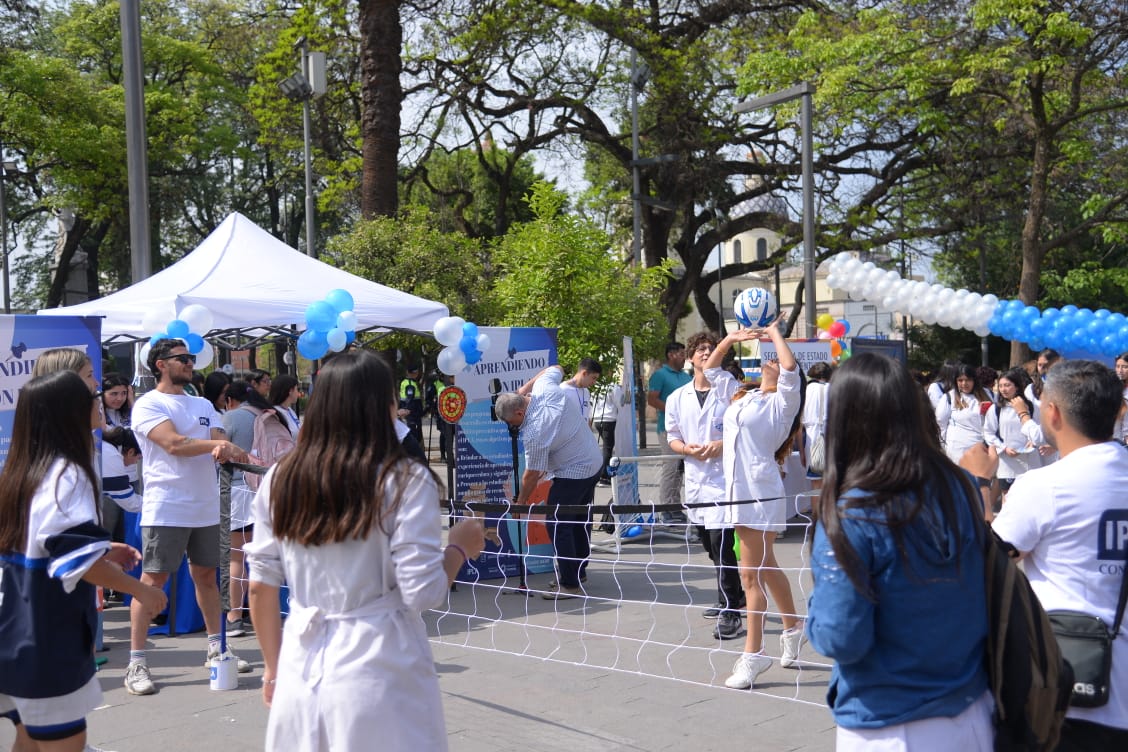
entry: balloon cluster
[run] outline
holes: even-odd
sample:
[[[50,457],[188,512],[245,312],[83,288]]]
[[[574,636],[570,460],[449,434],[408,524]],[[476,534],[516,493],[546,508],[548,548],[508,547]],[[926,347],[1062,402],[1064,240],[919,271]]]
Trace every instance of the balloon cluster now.
[[[435,338],[444,348],[437,357],[437,366],[444,374],[453,375],[465,369],[468,365],[478,363],[490,346],[489,336],[479,332],[478,326],[459,317],[444,317],[435,322],[433,330]]]
[[[177,339],[183,341],[188,352],[196,356],[195,368],[206,368],[214,359],[214,348],[202,338],[212,329],[213,318],[212,313],[204,306],[197,304],[191,304],[181,309],[174,320],[168,321],[161,330],[161,325],[156,319],[147,315],[142,324],[146,331],[159,329],[141,349],[140,358],[142,362],[147,362],[150,349],[159,339]],[[167,311],[154,311],[153,316],[168,316]]]
[[[1101,355],[1113,357],[1128,350],[1128,315],[1103,309],[1094,311],[1070,305],[1042,310],[1015,299],[1001,301],[993,294],[982,295],[964,289],[954,290],[939,285],[902,279],[897,272],[877,269],[872,262],[863,263],[841,252],[832,260],[827,282],[830,287],[846,290],[853,299],[879,301],[884,309],[903,311],[927,323],[971,330],[982,337],[992,334],[1009,340],[1024,342],[1037,351],[1051,346],[1071,357]]]
[[[356,339],[357,316],[354,312],[354,300],[350,293],[342,289],[336,289],[329,292],[323,300],[314,302],[308,305],[305,312],[306,330],[298,337],[297,346],[299,354],[310,360],[316,360],[323,357],[329,352],[340,352]]]
[[[850,324],[846,319],[835,320],[829,313],[822,313],[815,319],[818,330],[818,340],[831,340],[831,355],[835,360],[843,361],[849,358],[851,353],[844,338],[850,331]]]
[[[951,328],[972,330],[981,337],[990,333],[988,322],[993,318],[999,298],[991,294],[983,295],[963,289],[955,290],[941,285],[902,279],[896,271],[879,269],[871,262],[861,262],[844,251],[833,258],[826,282],[831,288],[846,290],[852,299],[878,301],[884,309],[904,312],[928,324],[938,324]]]
[[[1006,300],[999,302],[987,325],[990,333],[1011,340],[1026,342],[1034,351],[1049,347],[1071,355],[1092,355],[1097,354],[1114,357],[1128,350],[1128,316],[1105,309],[1094,311],[1070,305],[1041,311],[1018,300]]]

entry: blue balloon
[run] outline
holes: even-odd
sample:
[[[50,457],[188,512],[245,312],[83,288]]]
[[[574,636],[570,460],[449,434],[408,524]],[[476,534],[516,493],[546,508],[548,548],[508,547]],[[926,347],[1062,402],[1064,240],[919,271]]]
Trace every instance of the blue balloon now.
[[[476,348],[471,352],[466,354],[466,362],[469,364],[475,364],[481,360],[483,353]]]
[[[1043,340],[1035,337],[1029,340],[1028,344],[1031,349],[1035,351],[1039,351],[1045,348],[1045,344]]]
[[[1111,333],[1106,335],[1102,338],[1100,348],[1103,354],[1107,356],[1114,357],[1118,355],[1122,352],[1119,346],[1120,342],[1117,335]]]
[[[346,343],[349,344],[353,343],[356,339],[356,335],[355,331],[351,330],[346,330]]]
[[[324,301],[316,301],[308,305],[305,314],[305,320],[309,329],[315,330],[324,333],[335,327],[338,313],[330,304]]]
[[[463,335],[459,343],[460,350],[468,357],[473,352],[477,350],[477,340],[476,336]]]
[[[637,524],[631,526],[623,533],[622,538],[631,538],[640,536],[643,532],[642,526]]]
[[[190,332],[190,328],[187,323],[176,318],[167,325],[166,330],[168,337],[178,339],[184,339]]]
[[[475,339],[478,337],[479,331],[477,325],[471,322],[465,322],[463,326],[463,337],[471,337]]]
[[[1061,313],[1065,314],[1070,315],[1076,314],[1079,310],[1076,305],[1069,304],[1061,307]]]
[[[1040,319],[1040,310],[1033,306],[1025,306],[1021,312],[1021,317],[1023,321],[1027,323],[1027,325],[1032,322]]]
[[[1102,308],[1094,311],[1094,317],[1097,319],[1105,319],[1111,316],[1111,312],[1107,309]]]
[[[1040,338],[1045,336],[1048,332],[1050,328],[1050,323],[1047,319],[1041,318],[1037,318],[1029,323],[1028,330],[1032,337],[1036,337]],[[1044,348],[1034,348],[1039,350]]]
[[[164,332],[155,334],[151,337],[149,342],[150,346],[155,346],[159,340],[168,338],[167,333]]]
[[[1042,318],[1049,320],[1057,318],[1061,314],[1060,310],[1054,307],[1045,309],[1041,314]]]
[[[987,323],[987,326],[990,333],[999,336],[1003,336],[1003,315],[999,308],[996,308],[995,311]]]
[[[325,300],[338,314],[346,311],[350,311],[354,310],[354,300],[350,293],[342,289],[334,289],[327,294]]]
[[[204,348],[204,340],[200,335],[193,333],[189,333],[185,338],[186,345],[190,354],[198,354]]]
[[[298,338],[297,349],[302,356],[310,360],[316,360],[321,358],[327,353],[329,348],[325,333],[311,329],[309,329]]]

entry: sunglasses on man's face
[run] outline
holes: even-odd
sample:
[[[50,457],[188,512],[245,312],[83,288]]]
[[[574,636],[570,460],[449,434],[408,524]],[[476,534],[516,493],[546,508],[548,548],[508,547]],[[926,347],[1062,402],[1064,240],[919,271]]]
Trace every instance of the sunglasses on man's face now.
[[[196,361],[196,356],[192,354],[178,354],[161,358],[161,360],[175,360],[183,364],[194,364]]]

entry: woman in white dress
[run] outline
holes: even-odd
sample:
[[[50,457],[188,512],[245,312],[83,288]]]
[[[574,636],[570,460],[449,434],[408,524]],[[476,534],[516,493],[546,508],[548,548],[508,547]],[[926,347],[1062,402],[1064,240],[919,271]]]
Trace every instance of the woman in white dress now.
[[[1014,368],[1003,373],[997,380],[998,396],[995,406],[984,415],[983,437],[988,445],[995,447],[999,460],[997,475],[1005,504],[1005,496],[1017,477],[1032,469],[1042,467],[1037,447],[1023,425],[1033,416],[1034,406],[1023,393],[1029,382],[1029,377],[1023,368]]]
[[[726,506],[726,522],[735,526],[740,545],[740,572],[746,600],[747,630],[744,651],[725,683],[729,688],[744,689],[752,687],[757,676],[770,667],[773,660],[763,653],[764,624],[770,591],[783,621],[780,665],[794,667],[804,638],[787,575],[778,566],[773,549],[774,539],[785,529],[788,504],[776,452],[791,436],[794,423],[802,407],[802,373],[788,345],[778,328],[778,319],[765,329],[745,329],[734,334],[724,342],[758,339],[766,334],[775,345],[779,361],[763,361],[760,388],[738,391],[723,418],[723,461],[727,502],[743,502]],[[728,348],[720,345],[705,362],[705,373],[712,379],[717,374]]]
[[[251,572],[250,609],[264,657],[263,698],[270,709],[265,748],[303,752],[378,748],[390,752],[447,749],[437,676],[421,612],[445,602],[449,585],[465,561],[478,557],[485,543],[482,522],[468,518],[449,529],[449,545],[442,547],[438,483],[428,467],[407,457],[395,432],[396,397],[392,371],[379,357],[367,350],[349,350],[333,358],[320,372],[297,446],[268,472],[255,498],[256,534],[246,548]],[[290,590],[290,612],[283,632],[279,610],[279,588],[285,582]]]

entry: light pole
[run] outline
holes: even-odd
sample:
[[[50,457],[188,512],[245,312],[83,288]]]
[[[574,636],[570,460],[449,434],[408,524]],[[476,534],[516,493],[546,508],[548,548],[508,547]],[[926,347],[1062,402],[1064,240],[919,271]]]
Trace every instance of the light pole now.
[[[10,258],[8,250],[8,244],[7,233],[8,223],[6,201],[6,180],[9,174],[13,174],[17,166],[14,161],[3,160],[3,147],[0,143],[0,254],[3,264],[3,301],[5,314],[11,314],[10,295]]]
[[[806,292],[806,314],[807,338],[817,337],[816,313],[814,216],[813,171],[812,99],[815,88],[808,81],[784,90],[746,101],[736,106],[734,111],[738,114],[767,108],[801,98],[801,115],[800,119],[804,258],[804,285]]]
[[[295,43],[294,48],[300,50],[300,68],[299,72],[281,81],[279,86],[285,96],[292,101],[301,102],[303,106],[303,140],[304,162],[306,251],[309,256],[316,257],[315,234],[315,221],[311,145],[311,100],[321,97],[326,92],[325,63],[325,53],[309,51],[307,38],[302,36]]]

